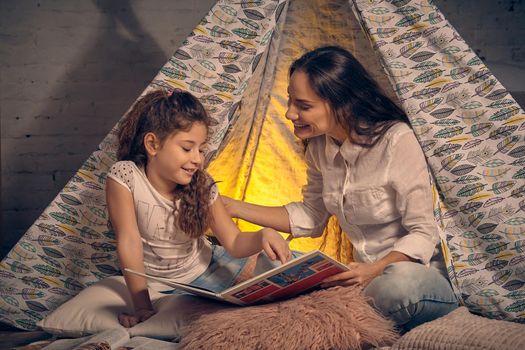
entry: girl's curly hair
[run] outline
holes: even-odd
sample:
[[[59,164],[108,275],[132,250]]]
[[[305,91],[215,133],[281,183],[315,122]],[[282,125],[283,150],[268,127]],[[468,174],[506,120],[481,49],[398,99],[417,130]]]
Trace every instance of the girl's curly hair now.
[[[136,102],[120,124],[118,133],[119,147],[117,155],[119,160],[129,160],[140,166],[145,168],[148,161],[147,154],[144,144],[144,136],[148,133],[154,133],[163,144],[167,137],[178,131],[188,131],[194,123],[202,123],[208,128],[212,125],[213,121],[197,98],[188,92],[180,90],[174,90],[171,94],[163,90],[155,90],[145,95]],[[210,216],[209,207],[210,191],[213,184],[210,177],[202,170],[198,170],[193,176],[189,185],[178,185],[174,192],[174,198],[180,199],[179,207],[174,203],[175,224],[190,237],[196,238],[204,234],[209,225]]]

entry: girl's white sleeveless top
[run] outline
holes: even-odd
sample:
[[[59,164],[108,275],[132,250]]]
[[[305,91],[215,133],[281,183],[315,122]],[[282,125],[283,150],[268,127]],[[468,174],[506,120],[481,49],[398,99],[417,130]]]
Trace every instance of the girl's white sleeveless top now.
[[[210,242],[203,236],[197,239],[189,237],[175,225],[174,203],[157,192],[146,176],[144,170],[131,161],[119,161],[113,165],[109,172],[108,176],[129,190],[133,197],[138,229],[142,238],[144,255],[144,264],[146,273],[162,277],[170,278],[183,283],[188,283],[192,281],[204,272],[210,263],[212,252]],[[167,290],[166,285],[149,281],[149,287],[158,290]],[[215,201],[218,195],[218,189],[214,183],[210,196],[210,205]]]

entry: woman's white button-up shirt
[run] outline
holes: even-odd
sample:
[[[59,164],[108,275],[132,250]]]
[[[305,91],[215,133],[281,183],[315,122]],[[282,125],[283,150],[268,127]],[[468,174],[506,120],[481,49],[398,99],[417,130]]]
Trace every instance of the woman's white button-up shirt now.
[[[433,204],[428,168],[421,148],[412,130],[404,123],[397,123],[389,129],[376,145],[371,148],[366,148],[350,143],[347,139],[341,146],[337,145],[331,137],[325,135],[310,139],[305,154],[308,167],[308,180],[303,189],[303,201],[290,203],[285,206],[289,214],[291,230],[294,237],[321,235],[330,215],[336,215],[343,230],[349,236],[354,248],[354,261],[373,262],[383,257],[391,251],[398,251],[427,265],[440,250],[435,248],[439,241],[439,233],[437,224],[433,216]]]

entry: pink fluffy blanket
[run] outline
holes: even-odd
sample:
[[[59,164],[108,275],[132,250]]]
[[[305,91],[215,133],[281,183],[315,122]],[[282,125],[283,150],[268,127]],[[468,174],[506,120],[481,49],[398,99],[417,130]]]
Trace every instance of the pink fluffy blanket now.
[[[183,328],[181,346],[185,349],[298,349],[361,349],[373,346],[391,345],[398,337],[391,322],[382,317],[367,302],[360,289],[348,287],[336,287],[317,291],[285,301],[263,305],[244,307],[232,307],[203,313]]]

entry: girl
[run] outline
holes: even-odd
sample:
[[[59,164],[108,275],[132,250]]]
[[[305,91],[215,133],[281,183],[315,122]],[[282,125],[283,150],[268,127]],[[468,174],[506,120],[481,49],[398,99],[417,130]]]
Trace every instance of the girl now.
[[[266,207],[225,199],[229,212],[236,217],[285,232],[291,232],[294,237],[321,235],[331,214],[335,216],[353,244],[353,255],[355,262],[350,264],[351,270],[328,278],[324,282],[324,287],[339,285],[359,285],[377,308],[405,331],[457,308],[457,301],[446,275],[443,258],[440,253],[438,227],[433,217],[432,196],[425,158],[404,112],[382,92],[358,61],[347,51],[338,47],[322,47],[307,53],[293,63],[289,71],[288,106],[286,116],[293,124],[294,134],[306,143],[307,183],[303,190],[303,201],[288,204],[282,207]]]
[[[286,261],[291,257],[287,242],[273,229],[265,228],[257,232],[240,232],[227,213],[212,179],[202,170],[203,158],[209,127],[212,121],[198,100],[189,93],[177,90],[170,94],[159,90],[147,94],[136,103],[120,125],[119,134],[118,162],[110,169],[106,185],[106,194],[110,220],[116,234],[118,255],[122,269],[127,268],[219,291],[233,284],[245,261],[231,259],[250,256],[262,250],[273,260]],[[154,314],[145,278],[125,273],[125,279],[134,307],[134,315],[123,314],[118,317],[124,327],[130,327],[149,318]],[[223,246],[211,245],[203,235],[209,227]],[[150,283],[149,287],[161,291],[167,287],[161,284]]]

